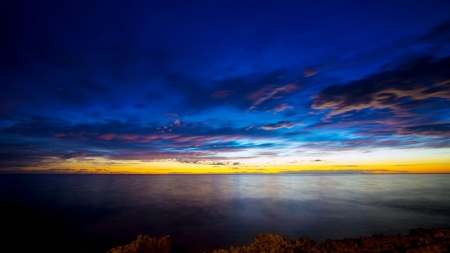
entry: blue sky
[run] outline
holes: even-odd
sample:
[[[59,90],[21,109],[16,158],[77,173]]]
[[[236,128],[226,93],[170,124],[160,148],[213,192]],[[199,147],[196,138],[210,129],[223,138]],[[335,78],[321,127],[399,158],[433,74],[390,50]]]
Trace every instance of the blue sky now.
[[[280,172],[351,167],[358,171],[449,172],[450,118],[450,1],[256,1],[45,1],[2,2],[0,26],[3,32],[0,51],[1,77],[0,108],[0,172],[14,173],[31,172],[133,172],[145,162],[143,172],[156,173],[153,167],[174,167],[170,172],[250,172],[250,165],[262,171]],[[398,154],[397,159],[382,161],[387,153]],[[176,165],[207,169],[199,170],[191,167],[178,171]],[[414,159],[409,163],[407,154],[399,155],[406,150]],[[120,169],[111,168],[112,164],[122,164]]]

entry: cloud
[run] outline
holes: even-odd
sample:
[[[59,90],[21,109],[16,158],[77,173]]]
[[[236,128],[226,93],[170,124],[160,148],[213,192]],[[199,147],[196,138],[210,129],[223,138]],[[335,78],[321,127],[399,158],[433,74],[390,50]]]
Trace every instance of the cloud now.
[[[247,74],[237,77],[226,78],[212,82],[181,72],[177,72],[164,75],[164,90],[158,91],[162,95],[167,94],[176,95],[183,104],[183,109],[188,110],[192,113],[191,110],[202,111],[207,108],[222,107],[225,103],[241,109],[246,110],[255,103],[259,104],[268,99],[280,97],[292,92],[288,88],[297,87],[293,90],[298,90],[297,84],[288,84],[298,79],[295,75],[289,79],[283,79],[278,77],[283,74],[279,71],[269,72],[264,72]]]
[[[85,157],[89,156],[85,153],[79,152],[73,152],[75,153],[71,153],[60,156],[61,159],[68,159],[81,157]]]
[[[450,42],[450,21],[447,21],[440,24],[433,28],[430,32],[419,37],[418,41],[421,42],[426,42],[431,41],[433,42],[442,40],[442,42]]]
[[[179,126],[181,124],[179,119],[177,119],[174,121],[174,125]]]
[[[52,168],[48,170],[51,172],[74,172],[75,170],[76,169],[66,168]]]
[[[316,75],[319,71],[316,69],[311,68],[307,68],[303,71],[304,77],[310,77]]]
[[[56,161],[53,160],[48,160],[46,156],[42,154],[40,154],[38,149],[33,150],[33,148],[29,145],[14,145],[17,150],[16,152],[10,152],[12,151],[5,152],[5,150],[0,149],[0,171],[7,170],[13,168],[22,168],[27,167],[31,165],[48,165]],[[0,147],[1,149],[1,144]]]
[[[295,126],[295,124],[291,122],[283,121],[281,121],[275,124],[271,124],[265,125],[261,127],[264,130],[276,130],[282,128],[287,128],[289,129]]]
[[[282,98],[281,94],[287,94],[295,92],[301,88],[296,84],[292,83],[278,87],[273,85],[267,85],[262,88],[259,90],[248,95],[247,98],[248,99],[253,101],[252,105],[249,107],[247,111],[249,111],[255,108],[260,104],[267,100],[272,98],[276,95],[278,95]]]
[[[328,116],[336,115],[355,110],[359,111],[366,108],[379,108],[377,109],[389,108],[395,110],[401,110],[400,105],[411,100],[422,100],[430,98],[442,98],[450,100],[450,61],[450,57],[444,58],[434,61],[429,57],[420,58],[410,66],[400,66],[396,69],[383,72],[355,81],[342,85],[332,85],[322,90],[315,98],[311,108],[322,110],[331,109]]]
[[[269,148],[275,145],[270,142],[271,134],[259,129],[249,132],[240,126],[217,127],[216,125],[200,125],[196,126],[188,124],[184,128],[178,127],[173,129],[173,133],[161,133],[155,129],[156,124],[139,123],[138,121],[109,121],[73,124],[71,122],[41,117],[21,117],[19,121],[0,131],[5,138],[0,141],[0,169],[12,168],[44,165],[62,162],[58,159],[68,159],[86,157],[101,157],[110,161],[121,160],[143,160],[170,159],[176,157],[188,158],[193,160],[228,159],[228,154],[256,149]],[[74,143],[80,152],[67,152],[67,150],[73,150]],[[17,136],[22,136],[22,144],[16,144]],[[49,147],[42,151],[42,146]],[[39,142],[33,141],[39,138]]]
[[[404,135],[410,135],[431,136],[446,136],[450,135],[450,123],[443,123],[441,124],[428,124],[412,126],[406,127],[400,130],[399,129],[399,134]]]
[[[286,103],[279,105],[274,108],[274,111],[279,112],[284,111],[282,110],[290,109],[294,108],[294,107]]]

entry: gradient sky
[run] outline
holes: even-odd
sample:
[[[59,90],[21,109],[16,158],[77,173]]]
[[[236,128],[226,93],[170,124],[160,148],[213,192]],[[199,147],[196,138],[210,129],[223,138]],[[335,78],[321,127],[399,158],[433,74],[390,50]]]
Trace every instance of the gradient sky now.
[[[0,3],[1,46],[0,51],[0,173],[312,173],[316,172],[359,173],[436,173],[450,173],[450,1],[238,1],[222,0],[186,1],[59,1],[54,0],[28,1],[17,0]]]

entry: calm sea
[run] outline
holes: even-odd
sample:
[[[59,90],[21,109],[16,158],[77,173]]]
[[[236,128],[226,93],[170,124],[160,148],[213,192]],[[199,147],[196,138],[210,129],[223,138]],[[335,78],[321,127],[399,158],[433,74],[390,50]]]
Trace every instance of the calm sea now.
[[[3,244],[13,244],[19,253],[41,248],[49,252],[104,252],[113,247],[128,243],[142,233],[159,237],[170,234],[176,244],[175,252],[207,252],[215,248],[226,248],[250,244],[258,233],[274,233],[293,239],[306,235],[320,243],[326,239],[341,239],[348,237],[370,236],[375,233],[392,234],[402,233],[407,234],[409,228],[426,227],[448,227],[450,223],[450,175],[429,175],[0,175],[0,204],[1,230],[8,235],[2,238]]]

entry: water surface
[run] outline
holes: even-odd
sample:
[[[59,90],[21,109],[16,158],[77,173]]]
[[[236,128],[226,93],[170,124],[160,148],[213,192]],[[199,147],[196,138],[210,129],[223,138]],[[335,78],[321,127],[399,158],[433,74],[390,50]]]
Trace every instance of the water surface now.
[[[7,240],[15,242],[20,235],[33,236],[34,247],[46,247],[48,251],[56,252],[69,245],[64,252],[104,252],[113,247],[128,243],[140,234],[147,234],[160,237],[169,234],[174,238],[177,252],[202,252],[217,248],[226,248],[250,244],[258,233],[275,233],[292,239],[307,236],[319,242],[329,239],[341,239],[348,237],[370,236],[375,233],[395,234],[399,232],[407,234],[409,228],[424,227],[449,227],[450,220],[450,175],[429,175],[0,175],[0,207],[2,211],[2,223],[14,223],[2,229],[9,234]]]

